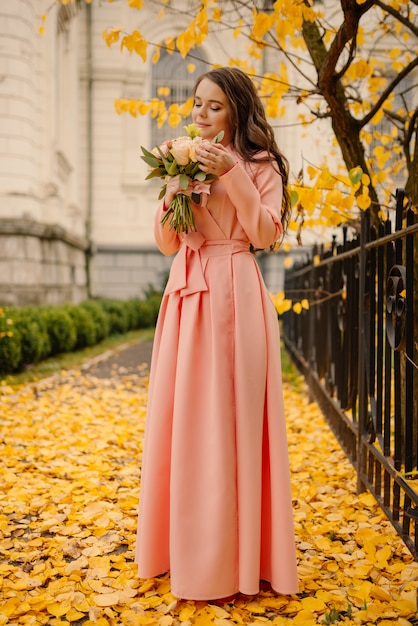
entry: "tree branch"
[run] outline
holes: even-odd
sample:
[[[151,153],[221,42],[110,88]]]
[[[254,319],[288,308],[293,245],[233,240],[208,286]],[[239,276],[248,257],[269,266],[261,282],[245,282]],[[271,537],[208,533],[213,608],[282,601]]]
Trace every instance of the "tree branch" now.
[[[418,27],[412,22],[406,18],[398,11],[397,11],[391,6],[386,4],[380,0],[375,0],[375,4],[378,6],[384,11],[390,14],[398,21],[405,25],[413,33],[418,37]],[[415,4],[418,4],[418,0],[413,0]]]
[[[378,100],[368,113],[362,120],[358,120],[359,127],[362,128],[370,122],[370,121],[379,110],[387,98],[392,92],[397,85],[416,67],[418,67],[418,56],[413,61],[402,70],[386,88],[382,93]]]

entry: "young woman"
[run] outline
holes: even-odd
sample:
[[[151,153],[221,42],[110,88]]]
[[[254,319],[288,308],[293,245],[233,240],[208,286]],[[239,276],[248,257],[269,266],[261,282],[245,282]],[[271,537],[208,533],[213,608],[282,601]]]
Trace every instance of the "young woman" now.
[[[203,143],[198,155],[202,170],[217,175],[206,202],[193,206],[197,232],[179,236],[159,221],[180,187],[177,179],[171,180],[155,218],[155,237],[160,250],[167,255],[176,253],[162,302],[156,330],[150,376],[149,397],[142,474],[136,560],[140,578],[154,577],[170,570],[172,593],[182,599],[209,600],[228,597],[237,593],[258,594],[260,580],[269,581],[275,592],[293,595],[298,589],[286,434],[282,396],[279,327],[275,310],[249,246],[265,249],[281,238],[289,214],[286,162],[278,148],[252,81],[238,68],[218,68],[198,78],[194,93],[193,121],[200,129],[202,138],[212,140],[221,130],[225,132],[220,144]]]

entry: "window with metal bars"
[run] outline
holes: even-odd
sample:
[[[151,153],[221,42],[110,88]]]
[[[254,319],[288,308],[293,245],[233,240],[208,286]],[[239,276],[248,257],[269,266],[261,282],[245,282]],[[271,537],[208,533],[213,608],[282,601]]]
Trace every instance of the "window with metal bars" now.
[[[158,63],[152,66],[152,82],[151,97],[164,100],[167,108],[174,103],[181,105],[191,96],[194,84],[197,77],[208,70],[208,65],[201,54],[199,59],[194,54],[193,58],[182,58],[178,52],[168,53],[165,49],[161,50],[160,59]],[[158,129],[157,120],[151,118],[151,145],[155,146],[160,144],[167,139],[182,133],[172,129],[166,123]],[[186,118],[181,126],[191,123],[191,119]],[[192,63],[194,66],[194,71],[190,73],[188,67]],[[169,90],[166,95],[159,89],[164,88]]]

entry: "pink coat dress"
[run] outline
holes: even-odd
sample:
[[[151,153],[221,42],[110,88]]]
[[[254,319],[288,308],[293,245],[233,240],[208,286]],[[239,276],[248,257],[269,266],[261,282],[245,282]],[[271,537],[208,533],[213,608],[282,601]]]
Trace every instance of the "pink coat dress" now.
[[[282,230],[280,219],[282,188],[281,178],[269,163],[245,164],[236,154],[237,164],[212,184],[207,206],[193,205],[197,231],[180,238],[171,230],[160,226],[163,206],[156,212],[155,237],[160,250],[168,256],[176,253],[162,302],[156,329],[150,375],[149,396],[142,467],[136,558],[139,578],[150,578],[170,570],[172,593],[182,599],[208,600],[230,596],[238,592],[251,595],[258,593],[260,579],[270,582],[274,590],[283,594],[295,594],[298,589],[289,466],[282,393],[279,328],[276,313],[249,245],[264,249],[280,237]]]

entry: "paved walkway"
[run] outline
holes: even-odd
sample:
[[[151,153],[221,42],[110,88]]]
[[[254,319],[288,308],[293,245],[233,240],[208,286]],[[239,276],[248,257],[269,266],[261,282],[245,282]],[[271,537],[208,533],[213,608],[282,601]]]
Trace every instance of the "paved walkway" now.
[[[110,378],[116,373],[120,375],[128,375],[143,374],[148,372],[150,364],[152,351],[152,341],[142,341],[140,340],[134,343],[123,344],[118,348],[112,351],[107,352],[95,359],[87,363],[83,368],[84,371],[88,370],[90,374],[99,378]]]

